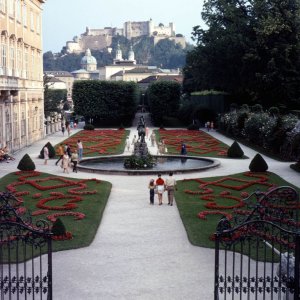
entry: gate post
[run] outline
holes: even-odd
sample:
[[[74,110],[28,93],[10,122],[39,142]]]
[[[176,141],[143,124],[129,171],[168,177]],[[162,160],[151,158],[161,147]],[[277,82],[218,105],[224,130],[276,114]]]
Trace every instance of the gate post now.
[[[298,300],[300,299],[299,296],[300,291],[299,284],[299,275],[300,251],[300,234],[297,230],[296,234],[295,249],[295,269],[294,280],[295,284],[294,295],[294,300]]]
[[[220,236],[219,232],[217,232],[214,234],[215,238],[215,271],[214,288],[214,300],[218,300],[219,298],[219,260],[220,240]]]
[[[47,300],[52,300],[53,298],[53,294],[52,277],[52,238],[48,236],[48,295]]]

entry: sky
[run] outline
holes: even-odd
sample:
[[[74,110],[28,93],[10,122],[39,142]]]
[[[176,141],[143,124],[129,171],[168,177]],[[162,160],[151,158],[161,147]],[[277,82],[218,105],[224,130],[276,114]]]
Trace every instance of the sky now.
[[[54,52],[59,52],[66,43],[66,41],[72,40],[74,36],[78,36],[85,31],[86,26],[92,29],[108,27],[113,27],[122,28],[125,21],[147,21],[151,18],[156,26],[160,23],[167,25],[172,21],[175,26],[175,32],[183,34],[186,38],[188,42],[192,42],[191,37],[191,33],[194,26],[199,25],[203,26],[204,24],[201,18],[201,13],[204,0],[108,0],[47,0],[43,7],[43,52],[51,51]]]

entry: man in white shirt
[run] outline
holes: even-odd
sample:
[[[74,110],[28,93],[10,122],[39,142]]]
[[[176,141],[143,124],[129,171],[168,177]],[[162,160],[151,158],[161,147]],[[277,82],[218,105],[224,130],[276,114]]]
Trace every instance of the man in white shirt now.
[[[170,172],[169,175],[169,177],[167,178],[165,183],[168,194],[168,205],[173,206],[174,194],[174,190],[176,189],[177,191],[176,182],[176,181],[173,176],[173,172]]]

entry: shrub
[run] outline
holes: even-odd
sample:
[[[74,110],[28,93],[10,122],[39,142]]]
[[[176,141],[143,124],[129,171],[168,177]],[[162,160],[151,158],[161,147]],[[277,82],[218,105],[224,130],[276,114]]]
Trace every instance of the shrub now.
[[[255,113],[262,113],[263,111],[263,109],[262,105],[258,104],[256,104],[252,107],[252,111]]]
[[[278,116],[279,114],[279,108],[277,107],[270,107],[268,111],[271,116]]]
[[[268,170],[268,166],[266,162],[262,156],[259,153],[255,155],[255,156],[252,160],[249,166],[250,171],[253,172],[266,172]]]
[[[84,130],[94,130],[95,129],[94,125],[88,123],[88,125],[87,123],[84,127]]]
[[[295,171],[300,173],[300,161],[294,164],[291,164],[290,167],[291,169],[295,170]]]
[[[253,112],[245,122],[245,133],[250,142],[256,143],[257,144],[262,143],[263,136],[262,129],[267,122],[270,118],[268,114],[264,113],[259,113],[253,114]]]
[[[195,124],[189,124],[187,128],[189,130],[199,130],[199,125]]]
[[[57,218],[52,227],[52,232],[54,236],[64,236],[66,233],[66,229],[63,223],[60,218]]]
[[[135,155],[133,155],[129,157],[124,160],[124,167],[127,169],[149,169],[153,167],[154,163],[152,155],[148,154],[147,156],[143,157],[139,157]]]
[[[34,171],[35,169],[36,168],[34,163],[28,154],[25,154],[21,160],[20,161],[17,167],[19,170],[24,171]]]
[[[49,158],[54,158],[56,154],[55,151],[55,149],[50,142],[47,142],[43,147],[40,152],[39,157],[40,158],[44,159],[44,148],[46,145],[49,151]]]
[[[232,145],[229,148],[227,152],[227,156],[231,158],[242,158],[244,154],[244,153],[239,144],[235,141],[234,141]]]

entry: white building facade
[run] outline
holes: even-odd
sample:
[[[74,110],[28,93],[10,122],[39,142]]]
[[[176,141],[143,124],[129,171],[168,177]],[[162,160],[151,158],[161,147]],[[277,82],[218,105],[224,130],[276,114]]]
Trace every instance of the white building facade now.
[[[0,0],[0,142],[1,146],[7,145],[12,152],[16,151],[44,137],[44,116],[42,50],[42,4],[46,1],[42,0]]]

